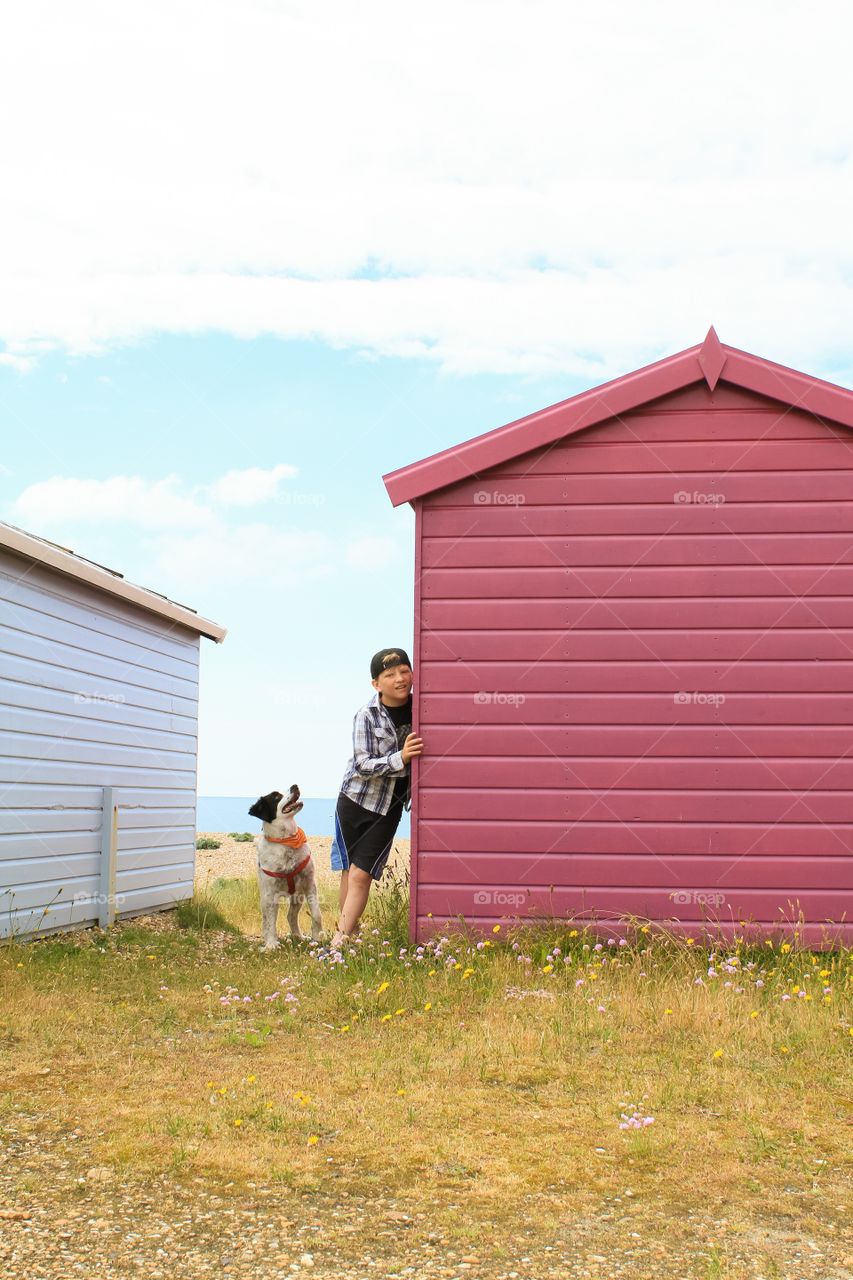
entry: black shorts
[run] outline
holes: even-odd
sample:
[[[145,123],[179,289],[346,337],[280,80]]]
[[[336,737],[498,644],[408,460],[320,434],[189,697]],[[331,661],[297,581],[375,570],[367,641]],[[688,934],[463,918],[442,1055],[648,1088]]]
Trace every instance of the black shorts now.
[[[395,835],[403,813],[403,805],[393,801],[387,815],[378,814],[359,805],[347,796],[339,794],[335,814],[335,838],[332,849],[332,868],[336,870],[346,870],[351,866],[355,866],[367,872],[374,880],[379,880],[387,862]]]

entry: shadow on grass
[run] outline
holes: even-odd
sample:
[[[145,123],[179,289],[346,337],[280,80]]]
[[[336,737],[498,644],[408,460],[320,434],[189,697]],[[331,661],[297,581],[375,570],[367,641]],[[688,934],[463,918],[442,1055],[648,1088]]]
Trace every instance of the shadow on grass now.
[[[238,935],[242,932],[230,917],[228,895],[217,889],[217,885],[243,885],[242,881],[217,881],[209,888],[195,893],[192,898],[178,903],[175,912],[176,921],[181,928],[195,932],[218,931]]]

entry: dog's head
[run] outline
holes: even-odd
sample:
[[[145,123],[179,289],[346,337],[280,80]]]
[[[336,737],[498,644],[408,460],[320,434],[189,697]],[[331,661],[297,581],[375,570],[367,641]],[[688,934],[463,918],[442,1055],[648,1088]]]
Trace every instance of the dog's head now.
[[[298,786],[294,784],[290,788],[289,793],[285,796],[280,792],[274,791],[258,798],[248,811],[249,815],[258,818],[265,823],[272,823],[278,818],[291,818],[303,808],[303,804],[300,799],[300,791]]]

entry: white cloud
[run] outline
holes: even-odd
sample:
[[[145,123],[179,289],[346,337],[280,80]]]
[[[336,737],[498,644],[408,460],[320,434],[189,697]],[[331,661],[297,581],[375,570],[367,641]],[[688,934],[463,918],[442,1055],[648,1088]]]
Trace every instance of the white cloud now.
[[[56,477],[32,484],[19,495],[12,507],[14,517],[39,529],[46,526],[113,523],[152,529],[191,529],[207,524],[211,518],[210,512],[181,490],[178,477],[171,475],[156,481],[149,481],[137,476],[114,476],[102,480]]]
[[[284,532],[268,524],[256,523],[236,527],[218,523],[210,529],[194,534],[158,538],[150,547],[152,558],[149,576],[169,589],[187,591],[187,583],[193,583],[193,589],[230,583],[242,585],[250,582],[277,583],[282,598],[292,586],[329,575],[336,567],[335,542],[325,534],[311,531]]]
[[[707,21],[691,21],[675,0],[633,6],[610,0],[589,7],[558,0],[434,2],[425,21],[386,0],[365,7],[217,0],[153,0],[143,8],[33,0],[6,20],[0,59],[0,110],[17,125],[4,136],[4,199],[0,208],[0,332],[19,363],[53,343],[81,353],[163,332],[309,337],[371,354],[426,357],[448,371],[569,372],[594,381],[701,338],[712,321],[725,341],[812,368],[844,358],[839,337],[853,324],[853,124],[848,101],[853,11],[841,0],[822,5],[819,47],[812,10],[794,0],[720,1]]]
[[[208,487],[208,494],[211,501],[228,506],[249,506],[268,501],[275,497],[282,479],[294,477],[297,473],[297,468],[289,464],[279,464],[269,469],[253,468],[229,471]]]
[[[401,550],[398,541],[387,537],[368,535],[354,538],[346,547],[344,554],[345,563],[352,568],[361,569],[381,569],[399,560]]]
[[[4,366],[12,368],[22,374],[30,372],[35,363],[35,356],[24,356],[7,351],[5,352],[0,352],[0,366]]]
[[[237,517],[244,492],[252,492],[256,501],[274,495],[275,485],[296,472],[288,463],[265,470],[230,471],[210,485],[190,489],[175,474],[156,480],[118,475],[101,480],[57,476],[28,486],[10,506],[10,520],[36,534],[51,533],[84,554],[113,564],[116,560],[115,546],[125,534],[134,534],[137,578],[158,583],[158,588],[185,597],[188,583],[205,586],[275,580],[283,588],[339,573],[342,568],[382,568],[400,557],[399,543],[388,537],[335,535],[309,527],[321,518],[321,503],[308,500],[323,495],[291,493],[297,512],[287,512],[293,530],[258,521],[243,523]]]

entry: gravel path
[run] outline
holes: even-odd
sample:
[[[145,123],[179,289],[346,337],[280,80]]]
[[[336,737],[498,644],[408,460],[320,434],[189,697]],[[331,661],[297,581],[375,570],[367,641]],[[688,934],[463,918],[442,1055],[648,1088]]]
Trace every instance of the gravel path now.
[[[75,1276],[103,1280],[145,1276],[151,1280],[193,1280],[221,1275],[249,1280],[302,1276],[326,1280],[373,1280],[377,1277],[452,1278],[474,1280],[603,1280],[607,1277],[649,1280],[851,1280],[852,1245],[816,1239],[798,1216],[771,1215],[762,1225],[740,1221],[734,1206],[708,1206],[682,1216],[657,1214],[652,1222],[640,1223],[621,1205],[605,1203],[595,1216],[579,1216],[568,1200],[549,1205],[562,1222],[547,1239],[525,1224],[525,1196],[514,1206],[503,1206],[486,1247],[473,1252],[432,1230],[428,1199],[413,1206],[385,1191],[301,1194],[285,1188],[255,1184],[214,1186],[202,1179],[161,1176],[145,1181],[97,1164],[85,1136],[71,1129],[54,1130],[46,1116],[20,1110],[7,1114],[5,1156],[0,1177],[0,1274],[4,1280],[65,1280]],[[447,1191],[457,1199],[460,1218],[464,1217],[463,1190]]]

